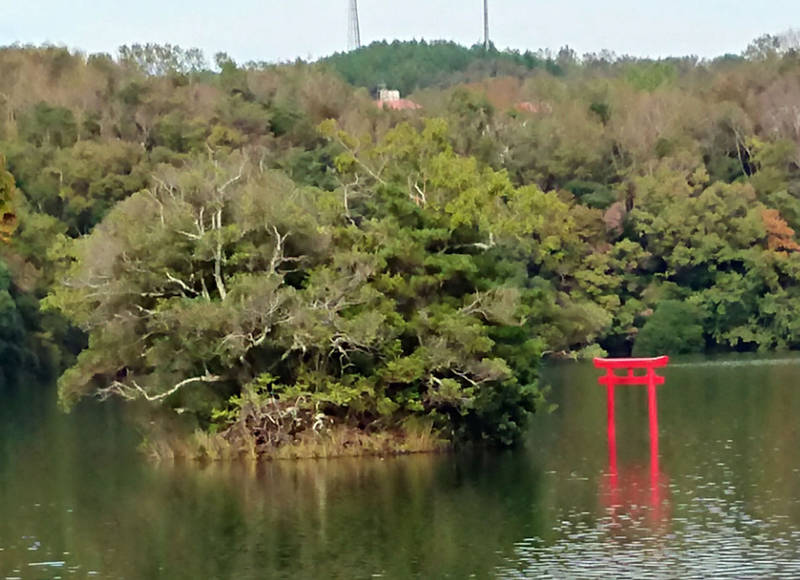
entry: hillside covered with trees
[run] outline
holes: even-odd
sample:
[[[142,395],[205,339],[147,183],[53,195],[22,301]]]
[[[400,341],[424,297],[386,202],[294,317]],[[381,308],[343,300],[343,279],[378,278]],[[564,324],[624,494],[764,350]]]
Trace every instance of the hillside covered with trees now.
[[[481,80],[488,77],[509,76],[523,77],[536,70],[544,70],[556,75],[564,74],[562,66],[573,62],[576,57],[567,49],[554,58],[550,55],[527,52],[498,51],[494,46],[487,52],[482,44],[468,48],[452,42],[441,41],[427,42],[423,41],[393,42],[380,41],[352,52],[338,53],[322,60],[326,65],[350,84],[374,90],[381,86],[387,86],[407,94],[420,89],[451,86],[460,83]]]
[[[412,432],[434,447],[438,440],[513,444],[545,400],[536,376],[542,357],[758,350],[799,349],[800,229],[800,55],[788,36],[760,38],[743,54],[706,62],[691,58],[648,61],[603,54],[578,57],[566,48],[557,55],[489,51],[443,43],[380,43],[316,63],[239,65],[220,53],[211,66],[199,51],[152,45],[123,47],[116,58],[49,47],[10,47],[0,50],[0,193],[3,243],[0,273],[0,377],[10,389],[21,373],[59,376],[59,397],[66,407],[87,396],[120,397],[177,414],[184,425],[199,428],[193,453],[266,453],[324,439],[345,448],[410,449]],[[379,86],[400,89],[423,107],[414,111],[382,111],[372,99]]]

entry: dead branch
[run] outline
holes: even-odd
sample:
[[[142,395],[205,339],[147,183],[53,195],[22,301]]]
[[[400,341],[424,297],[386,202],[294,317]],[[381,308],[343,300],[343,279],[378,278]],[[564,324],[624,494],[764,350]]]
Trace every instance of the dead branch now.
[[[150,402],[156,402],[164,400],[177,392],[182,388],[190,384],[198,382],[210,383],[224,380],[222,376],[212,375],[207,372],[205,375],[189,378],[178,383],[165,392],[157,395],[151,395],[134,380],[130,384],[126,384],[120,381],[113,381],[110,386],[98,391],[97,395],[102,401],[113,395],[119,396],[129,401],[137,400],[142,398]]]

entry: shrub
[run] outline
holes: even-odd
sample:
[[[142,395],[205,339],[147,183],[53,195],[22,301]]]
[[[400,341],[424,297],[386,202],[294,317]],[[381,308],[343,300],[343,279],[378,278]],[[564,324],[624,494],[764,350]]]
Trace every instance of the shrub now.
[[[653,356],[667,354],[671,355],[703,352],[705,344],[702,326],[700,322],[701,316],[697,308],[689,304],[674,300],[667,300],[660,303],[655,312],[646,323],[639,333],[633,349],[634,356]]]

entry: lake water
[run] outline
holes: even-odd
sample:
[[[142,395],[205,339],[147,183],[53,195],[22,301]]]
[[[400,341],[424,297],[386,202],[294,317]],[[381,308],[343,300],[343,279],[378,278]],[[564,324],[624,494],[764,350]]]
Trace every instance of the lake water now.
[[[609,472],[605,390],[596,383],[598,372],[588,363],[551,366],[545,375],[558,410],[537,418],[525,448],[511,452],[370,459],[197,466],[151,465],[135,452],[138,435],[123,424],[114,406],[86,405],[67,417],[57,412],[50,397],[14,398],[0,407],[0,578],[439,578],[800,577],[800,358],[756,359],[739,357],[719,360],[678,361],[666,370],[667,383],[659,389],[659,458],[651,462],[645,387],[617,387],[617,475]]]

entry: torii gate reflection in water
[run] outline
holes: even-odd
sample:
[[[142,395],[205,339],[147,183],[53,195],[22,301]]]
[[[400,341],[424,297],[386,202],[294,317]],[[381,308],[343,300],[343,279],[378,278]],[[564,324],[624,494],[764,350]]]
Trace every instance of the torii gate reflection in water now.
[[[657,386],[664,384],[664,377],[657,375],[654,369],[665,367],[670,360],[667,356],[652,358],[605,359],[594,358],[594,367],[606,369],[606,375],[599,378],[598,382],[607,386],[607,400],[609,468],[610,501],[613,507],[618,507],[621,503],[619,495],[619,475],[617,461],[615,413],[615,385],[646,385],[648,389],[649,433],[650,439],[650,503],[655,521],[661,519],[661,475],[659,467],[659,444],[657,400]],[[625,369],[628,373],[621,376],[614,373],[618,369]],[[644,375],[636,375],[634,371],[641,368],[646,371]]]

